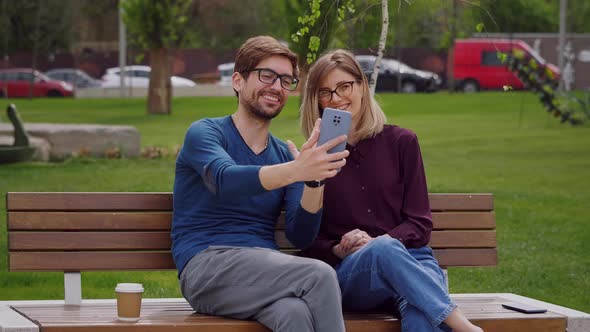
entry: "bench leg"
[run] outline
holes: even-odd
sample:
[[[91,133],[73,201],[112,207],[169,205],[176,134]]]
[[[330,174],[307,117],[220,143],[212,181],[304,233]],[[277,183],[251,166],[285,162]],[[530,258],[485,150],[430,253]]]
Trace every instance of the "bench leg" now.
[[[81,293],[81,272],[64,272],[64,277],[65,299],[65,305],[81,305],[82,296]]]

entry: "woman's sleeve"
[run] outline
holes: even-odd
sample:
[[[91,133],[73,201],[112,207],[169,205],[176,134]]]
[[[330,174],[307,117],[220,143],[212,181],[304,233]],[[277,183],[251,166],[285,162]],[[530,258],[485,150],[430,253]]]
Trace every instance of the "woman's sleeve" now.
[[[432,229],[432,220],[429,202],[426,178],[424,168],[422,157],[417,137],[413,132],[411,135],[401,135],[398,141],[400,145],[402,179],[404,186],[403,200],[401,210],[402,223],[389,231],[388,234],[392,237],[400,240],[407,248],[413,248],[425,246],[429,242]]]

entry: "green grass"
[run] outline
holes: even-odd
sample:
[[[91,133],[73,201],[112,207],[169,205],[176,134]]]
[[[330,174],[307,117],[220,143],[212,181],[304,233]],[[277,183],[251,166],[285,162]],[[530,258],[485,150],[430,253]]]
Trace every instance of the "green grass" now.
[[[385,94],[378,96],[390,122],[413,129],[419,137],[425,162],[430,192],[490,192],[494,194],[498,233],[499,266],[490,268],[451,268],[450,273],[451,292],[512,292],[584,311],[590,312],[590,273],[588,211],[590,199],[590,126],[573,127],[561,124],[543,111],[535,96],[525,93],[510,92],[449,95],[445,93],[408,95]],[[172,149],[181,144],[186,129],[191,122],[203,117],[229,114],[237,108],[235,98],[178,98],[173,101],[174,110],[172,116],[149,116],[145,114],[145,103],[143,99],[123,100],[15,100],[22,117],[26,122],[122,124],[136,126],[141,133],[143,146],[160,146]],[[174,159],[167,158],[155,160],[134,159],[120,160],[74,159],[58,164],[32,163],[0,165],[0,192],[13,191],[171,191],[174,171]],[[113,286],[120,281],[137,281],[146,284],[147,297],[180,296],[174,271],[141,273],[83,273],[84,298],[113,298]],[[0,254],[0,300],[15,299],[63,299],[63,276],[57,273],[24,273],[6,272],[6,254]],[[283,139],[291,139],[300,145],[303,141],[298,129],[297,114],[298,99],[293,97],[283,112],[273,123],[272,132]],[[6,248],[6,229],[0,227],[0,248]],[[5,202],[0,200],[0,223],[5,224]]]

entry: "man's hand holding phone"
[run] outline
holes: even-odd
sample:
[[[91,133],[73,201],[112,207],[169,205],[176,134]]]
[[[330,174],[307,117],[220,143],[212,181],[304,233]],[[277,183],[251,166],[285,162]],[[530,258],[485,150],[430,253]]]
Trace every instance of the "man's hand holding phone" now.
[[[322,120],[318,119],[315,124],[312,132],[309,138],[303,145],[299,152],[293,142],[287,141],[289,149],[295,159],[293,163],[293,175],[296,181],[305,181],[322,180],[333,177],[337,174],[339,169],[343,167],[347,163],[345,158],[349,155],[349,151],[345,150],[340,152],[328,153],[329,150],[346,141],[346,135],[341,135],[328,141],[320,146],[318,146],[318,142],[320,135],[320,128]]]

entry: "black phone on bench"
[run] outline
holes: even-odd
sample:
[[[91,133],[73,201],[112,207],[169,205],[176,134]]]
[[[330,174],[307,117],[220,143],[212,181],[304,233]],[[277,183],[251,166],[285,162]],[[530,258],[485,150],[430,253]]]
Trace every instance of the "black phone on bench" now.
[[[503,307],[507,309],[516,311],[527,314],[536,314],[543,313],[547,312],[547,310],[530,305],[519,303],[514,302],[511,302],[507,303],[503,303],[502,306]]]

